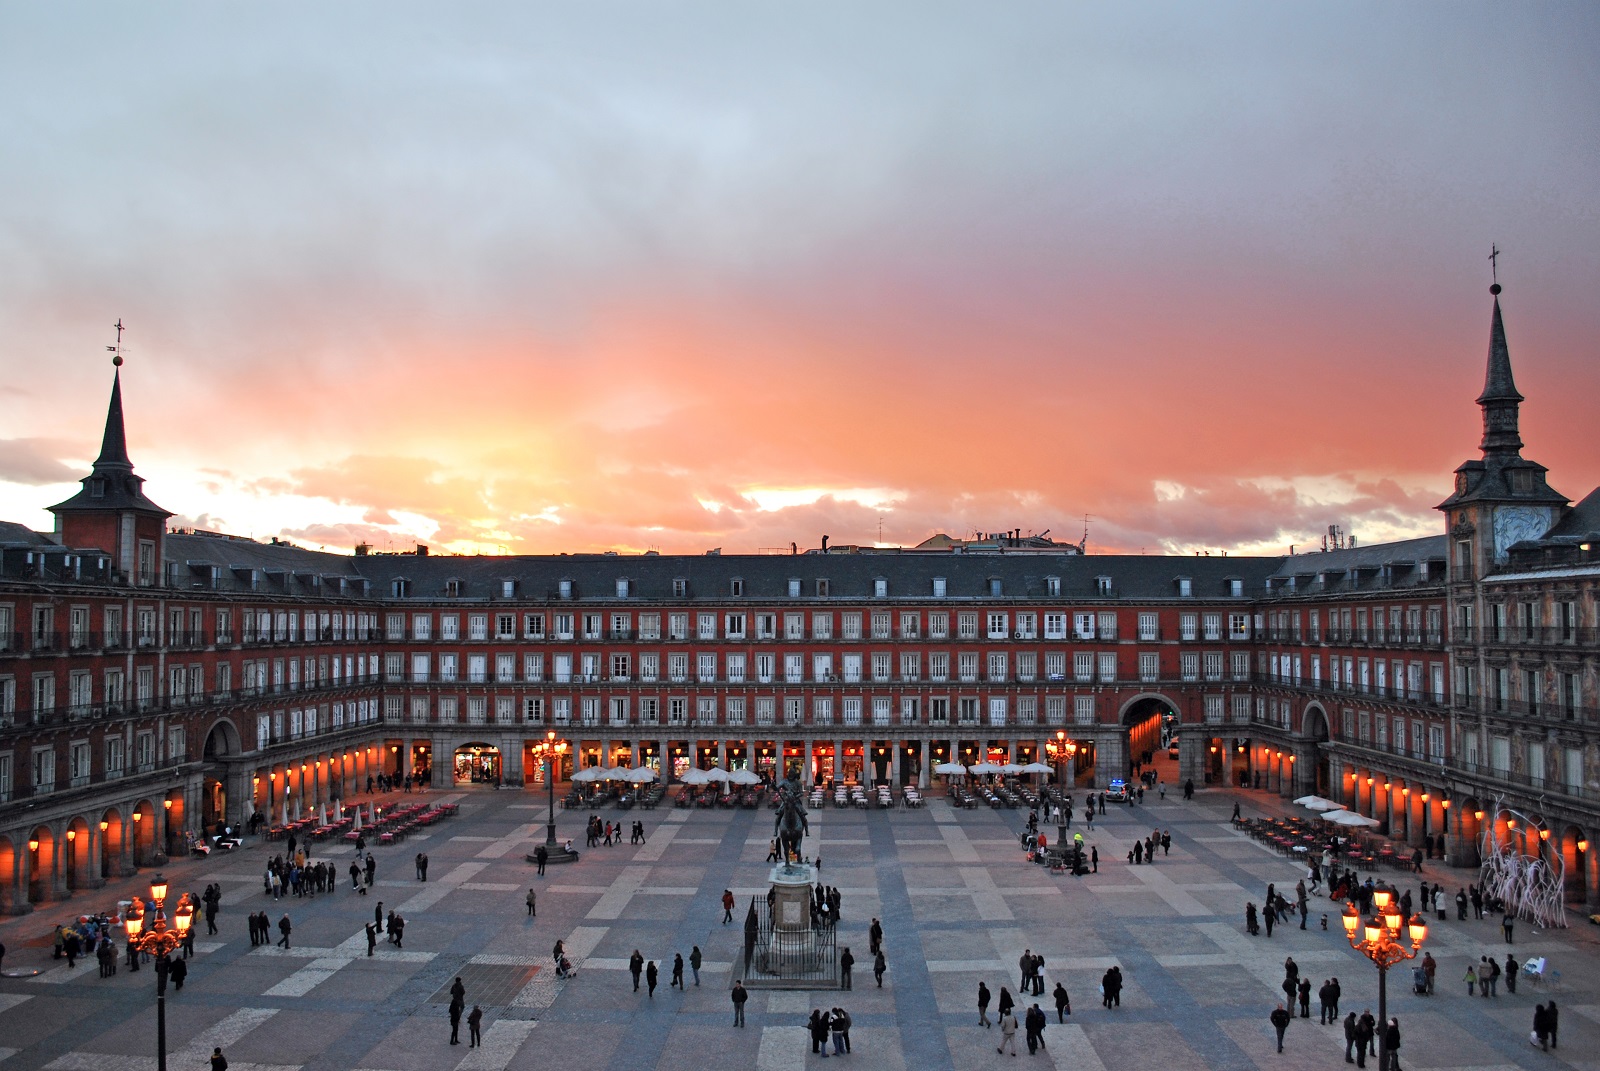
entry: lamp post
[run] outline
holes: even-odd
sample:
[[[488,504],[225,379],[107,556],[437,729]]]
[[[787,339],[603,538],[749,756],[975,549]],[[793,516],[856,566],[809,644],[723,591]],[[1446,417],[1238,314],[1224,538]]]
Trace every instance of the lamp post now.
[[[1386,1051],[1387,1009],[1387,973],[1391,966],[1416,957],[1427,937],[1427,926],[1421,915],[1416,913],[1407,923],[1400,912],[1398,901],[1392,889],[1378,888],[1373,891],[1373,904],[1377,913],[1370,919],[1363,921],[1353,903],[1348,903],[1342,918],[1343,925],[1351,946],[1365,955],[1376,964],[1379,974],[1378,1068],[1383,1071],[1388,1067],[1388,1055]],[[1408,950],[1401,935],[1403,923],[1410,943]]]
[[[545,765],[549,807],[545,847],[548,863],[560,863],[573,862],[578,858],[577,853],[568,851],[558,843],[556,836],[554,785],[555,781],[556,763],[566,752],[568,746],[565,741],[557,741],[555,730],[549,730],[544,741],[532,746],[532,750],[541,763]]]
[[[158,1071],[167,1071],[166,1048],[165,993],[170,964],[170,953],[180,946],[192,924],[194,906],[188,894],[181,896],[174,912],[173,926],[169,927],[164,912],[169,883],[158,873],[150,887],[152,908],[148,919],[144,903],[135,897],[125,922],[129,944],[138,952],[154,955],[157,975],[158,1037]]]

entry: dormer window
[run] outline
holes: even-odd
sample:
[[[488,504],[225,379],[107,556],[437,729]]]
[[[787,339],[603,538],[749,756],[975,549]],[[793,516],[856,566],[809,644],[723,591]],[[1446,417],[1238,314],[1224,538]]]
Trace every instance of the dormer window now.
[[[997,577],[990,577],[987,582],[988,586],[988,592],[991,597],[1000,597],[1003,593],[1003,586],[1001,578]]]
[[[446,598],[457,599],[461,598],[461,593],[466,590],[466,581],[462,580],[446,580],[444,583],[444,592]]]
[[[1233,598],[1242,597],[1244,593],[1243,589],[1244,583],[1242,579],[1229,579],[1229,593]]]
[[[888,582],[886,578],[874,578],[874,596],[877,598],[886,598],[888,594]]]
[[[1049,576],[1045,578],[1046,590],[1047,595],[1053,597],[1059,597],[1061,592],[1061,582],[1059,577],[1053,576]]]
[[[933,596],[937,598],[944,598],[947,594],[947,579],[943,577],[933,577],[932,582]]]
[[[674,578],[672,582],[672,593],[675,598],[683,598],[687,596],[687,587],[688,585],[687,578]]]
[[[818,579],[816,582],[816,595],[819,597],[827,597],[829,594],[829,581],[826,579]]]
[[[402,599],[408,597],[410,592],[410,581],[402,578],[396,578],[391,581],[390,586],[390,598]]]
[[[742,597],[744,594],[744,581],[740,578],[734,578],[730,580],[730,597]]]
[[[1192,597],[1192,582],[1191,578],[1185,577],[1180,577],[1177,580],[1178,596],[1185,598]]]
[[[573,596],[573,581],[569,579],[561,579],[558,586],[559,597],[564,600],[570,600]]]
[[[790,578],[787,586],[789,598],[799,598],[801,594],[801,580],[798,578]]]
[[[1109,576],[1096,576],[1096,594],[1104,596],[1109,596],[1112,591],[1112,578]]]
[[[514,598],[516,593],[517,582],[513,579],[502,580],[501,589],[502,598]]]
[[[615,593],[617,598],[622,599],[628,598],[630,594],[630,580],[627,578],[617,578],[615,582]]]
[[[89,482],[89,488],[91,497],[98,498],[104,497],[106,490],[106,480],[103,478],[92,478]]]

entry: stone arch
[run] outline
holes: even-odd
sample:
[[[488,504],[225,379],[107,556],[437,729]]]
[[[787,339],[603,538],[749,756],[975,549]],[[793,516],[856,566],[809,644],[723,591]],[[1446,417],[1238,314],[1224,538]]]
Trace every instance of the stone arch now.
[[[37,903],[54,898],[55,891],[54,883],[58,870],[58,845],[56,835],[48,824],[40,824],[29,831],[26,847],[28,897],[30,902]]]
[[[1122,726],[1126,727],[1149,716],[1152,701],[1165,706],[1166,712],[1177,713],[1180,706],[1167,695],[1157,692],[1140,692],[1127,699],[1119,709],[1117,723]],[[1142,704],[1146,705],[1143,709],[1135,710]]]
[[[65,828],[64,857],[62,871],[65,884],[70,893],[97,886],[98,865],[93,834],[89,823],[80,815],[69,820]]]
[[[0,914],[17,914],[32,909],[26,901],[18,902],[16,898],[16,891],[19,887],[18,868],[21,862],[20,854],[10,837],[0,834]]]
[[[1168,714],[1176,716],[1179,707],[1168,697],[1156,692],[1141,692],[1128,699],[1119,709],[1118,716],[1124,753],[1114,769],[1106,771],[1108,777],[1125,777],[1131,774],[1134,763],[1141,762],[1147,753],[1153,757],[1162,746],[1161,728]]]
[[[135,803],[131,812],[132,824],[130,844],[133,866],[138,867],[155,865],[155,858],[158,848],[156,827],[160,821],[156,813],[157,808],[148,797]]]
[[[100,818],[100,844],[99,875],[104,879],[120,876],[124,860],[127,856],[126,823],[120,807],[114,806],[105,811]]]
[[[1565,895],[1568,902],[1587,903],[1590,893],[1587,875],[1589,847],[1587,836],[1582,828],[1570,823],[1561,831],[1559,840],[1551,845],[1552,849],[1562,859],[1565,869]],[[1580,850],[1579,844],[1585,846]]]
[[[1327,750],[1321,746],[1331,739],[1331,717],[1321,702],[1313,701],[1306,704],[1300,718],[1300,736],[1304,743],[1299,761],[1303,768],[1297,770],[1298,786],[1307,792],[1325,796],[1336,789],[1332,783],[1330,760]]]
[[[209,761],[238,756],[242,751],[242,741],[239,731],[228,717],[220,717],[209,729],[206,736],[203,751],[204,760]]]
[[[1318,701],[1311,701],[1306,704],[1300,719],[1300,736],[1315,743],[1328,741],[1331,736],[1331,717],[1324,706]]]

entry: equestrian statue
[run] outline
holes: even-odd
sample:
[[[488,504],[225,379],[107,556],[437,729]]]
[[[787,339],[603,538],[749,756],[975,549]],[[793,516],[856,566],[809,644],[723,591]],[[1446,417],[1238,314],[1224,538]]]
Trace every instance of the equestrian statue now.
[[[778,812],[775,822],[774,835],[778,838],[783,857],[783,864],[786,871],[792,869],[792,865],[801,858],[801,844],[803,836],[809,833],[809,828],[803,790],[796,771],[791,769],[788,777],[778,788]]]

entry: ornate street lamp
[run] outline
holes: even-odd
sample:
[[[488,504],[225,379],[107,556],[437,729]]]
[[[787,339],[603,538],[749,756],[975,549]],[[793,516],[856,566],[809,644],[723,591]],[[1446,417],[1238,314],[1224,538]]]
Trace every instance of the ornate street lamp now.
[[[1427,937],[1427,925],[1420,914],[1416,914],[1406,923],[1392,889],[1381,887],[1373,890],[1372,898],[1377,914],[1363,922],[1353,903],[1347,903],[1342,922],[1351,946],[1365,955],[1375,963],[1379,971],[1378,1067],[1386,1067],[1387,992],[1386,987],[1388,970],[1393,965],[1416,957]],[[1410,948],[1405,946],[1404,938],[1409,938]],[[1402,923],[1407,931],[1402,938]]]
[[[556,767],[559,757],[566,753],[568,746],[565,741],[557,741],[555,730],[549,730],[544,741],[532,746],[531,750],[541,763],[545,765],[549,805],[546,843],[547,863],[563,863],[577,861],[577,852],[569,852],[557,842],[556,835],[554,790]]]
[[[152,906],[148,919],[144,903],[136,896],[124,922],[129,943],[135,951],[154,955],[157,974],[158,1036],[158,1071],[167,1071],[166,1050],[165,993],[170,964],[170,953],[180,947],[192,924],[194,906],[188,894],[181,896],[174,912],[173,925],[169,927],[163,910],[168,891],[168,884],[158,872],[150,887]]]

